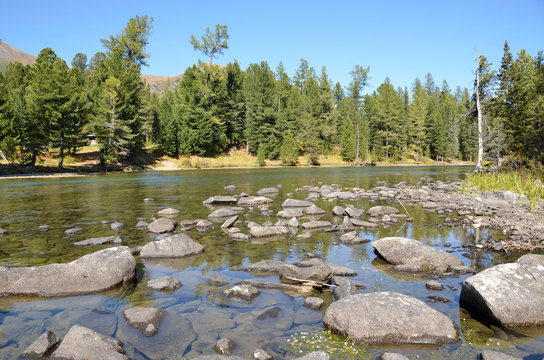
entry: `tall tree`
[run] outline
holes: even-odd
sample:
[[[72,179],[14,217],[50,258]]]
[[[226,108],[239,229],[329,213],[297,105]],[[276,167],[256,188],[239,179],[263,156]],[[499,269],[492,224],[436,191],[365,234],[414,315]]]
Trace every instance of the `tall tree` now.
[[[197,40],[194,35],[191,35],[190,43],[194,49],[199,51],[210,58],[210,65],[213,64],[213,58],[219,55],[223,55],[225,49],[228,49],[228,43],[227,41],[229,38],[227,25],[222,25],[216,24],[215,31],[211,32],[209,28],[206,28],[205,33],[201,38],[201,41]]]
[[[422,153],[422,148],[425,141],[425,119],[427,106],[426,104],[427,98],[423,87],[420,80],[416,78],[412,87],[412,101],[409,107],[408,113],[409,115],[409,120],[411,124],[410,140],[413,149],[415,150],[416,154],[415,160],[418,162],[421,151]]]

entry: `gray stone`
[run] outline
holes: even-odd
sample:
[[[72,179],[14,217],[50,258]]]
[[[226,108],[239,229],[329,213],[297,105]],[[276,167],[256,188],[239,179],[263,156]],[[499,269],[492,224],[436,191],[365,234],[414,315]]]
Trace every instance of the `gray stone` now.
[[[250,234],[254,237],[259,238],[263,237],[278,236],[285,235],[289,234],[289,230],[284,226],[254,226],[250,228]]]
[[[505,327],[536,326],[544,325],[544,265],[536,265],[521,263],[509,263],[495,266],[484,270],[466,279],[463,283],[459,302],[467,309],[487,317]]]
[[[357,231],[353,231],[343,235],[339,237],[340,242],[341,242],[346,245],[353,245],[357,244],[366,243],[370,241],[370,240],[359,237]]]
[[[320,309],[324,302],[323,299],[322,299],[318,297],[306,297],[302,305],[312,310],[316,310],[317,311]]]
[[[312,239],[312,233],[307,231],[301,234],[297,235],[297,239],[302,240],[307,240]]]
[[[426,284],[426,288],[430,290],[436,291],[440,291],[444,289],[444,287],[442,284],[435,280],[428,280]]]
[[[230,196],[213,196],[203,201],[204,206],[205,205],[225,205],[236,204],[238,200],[234,197]]]
[[[194,358],[191,359],[193,360],[245,360],[244,358],[237,356],[214,355],[204,355],[202,356],[198,356]]]
[[[396,208],[388,206],[375,206],[367,210],[366,214],[369,216],[381,216],[387,214],[398,214],[399,210]]]
[[[204,250],[205,247],[193,241],[190,237],[185,234],[176,234],[162,240],[149,242],[141,249],[140,256],[143,258],[169,258],[182,257],[201,254]]]
[[[484,350],[480,355],[481,360],[522,360],[522,358],[511,356],[500,352],[489,350]]]
[[[442,265],[450,266],[463,265],[463,262],[453,255],[442,250],[424,244],[416,240],[399,237],[388,237],[372,242],[374,249],[388,262],[395,265],[405,265],[418,266],[421,271],[432,271]]]
[[[256,206],[264,204],[269,204],[273,202],[273,200],[269,198],[261,196],[247,196],[243,197],[239,197],[237,204],[240,206]]]
[[[331,267],[326,264],[319,262],[312,266],[305,266],[303,267],[292,264],[286,264],[280,267],[279,270],[280,279],[287,282],[296,283],[301,282],[293,279],[315,281],[325,283],[329,283],[331,278],[333,274]]]
[[[37,230],[42,231],[48,231],[52,228],[48,225],[41,225],[39,226],[38,226]],[[2,235],[2,230],[4,229],[0,229],[0,235]],[[5,229],[4,231],[6,231]]]
[[[300,223],[298,219],[296,217],[292,217],[287,224],[290,227],[294,227],[296,228],[300,227]]]
[[[296,358],[296,360],[329,360],[330,358],[330,356],[324,351],[316,351],[307,354],[301,357]]]
[[[302,224],[302,228],[305,230],[311,230],[328,228],[332,226],[332,223],[328,221],[311,221]]]
[[[338,216],[344,216],[344,213],[345,209],[341,206],[335,206],[332,210],[333,215]]]
[[[257,328],[271,330],[271,329],[286,330],[290,329],[292,327],[293,321],[295,314],[291,309],[287,308],[283,308],[279,306],[272,306],[266,308],[257,310],[252,313],[255,317],[253,323]]]
[[[166,208],[157,212],[158,215],[161,216],[172,216],[180,214],[180,212],[178,209],[172,208]]]
[[[233,350],[235,345],[233,341],[227,338],[220,338],[216,343],[214,348],[218,353],[223,354],[229,355],[232,351]]]
[[[314,204],[311,201],[294,199],[287,199],[282,203],[282,207],[286,208],[290,207],[301,208],[311,207],[310,206]]]
[[[326,310],[323,322],[325,327],[337,334],[349,338],[357,344],[382,345],[417,344],[439,345],[457,342],[459,338],[457,329],[451,319],[430,307],[420,300],[401,294],[393,292],[378,292],[372,293],[351,295],[333,303]]]
[[[244,242],[249,240],[249,235],[245,234],[241,232],[236,232],[234,233],[229,233],[229,237],[233,240],[235,241],[239,241]]]
[[[387,352],[382,354],[375,360],[409,360],[409,358],[401,354]]]
[[[152,198],[144,198],[144,200],[142,201],[147,202],[151,202],[155,200]]]
[[[277,217],[282,218],[302,217],[303,216],[303,212],[302,208],[288,208],[278,212]]]
[[[149,225],[147,222],[143,221],[138,221],[137,225],[136,223],[136,228],[141,229],[147,229]]]
[[[257,297],[261,293],[256,287],[249,285],[237,285],[227,290],[223,293],[228,297],[232,297],[237,299],[241,299],[247,301],[251,301]]]
[[[134,277],[136,263],[129,247],[121,246],[101,250],[84,256],[69,263],[63,264],[52,264],[34,267],[16,267],[12,268],[0,267],[0,296],[17,295],[49,297],[79,295],[94,293],[112,288]]]
[[[200,229],[203,229],[208,228],[213,226],[213,223],[209,221],[204,219],[200,219],[196,224],[196,227]]]
[[[144,336],[149,337],[153,336],[157,333],[164,318],[167,314],[166,310],[156,308],[148,307],[135,307],[127,309],[123,313],[125,319],[129,325],[139,330]]]
[[[358,227],[370,229],[375,229],[379,227],[379,224],[371,222],[361,220],[352,218],[353,219],[350,219],[353,225]]]
[[[77,228],[72,228],[65,230],[64,234],[71,235],[77,234],[83,231],[84,229],[75,227]]]
[[[268,187],[270,188],[265,188],[261,189],[256,192],[257,195],[276,195],[279,193],[279,189],[275,187]]]
[[[345,215],[349,216],[351,218],[360,218],[364,213],[364,211],[359,209],[357,209],[352,206],[347,206],[344,211]]]
[[[330,199],[347,200],[355,200],[357,199],[357,195],[355,193],[351,192],[334,191],[326,196],[325,197],[326,199]]]
[[[155,290],[162,291],[173,291],[177,289],[182,286],[182,284],[172,276],[165,276],[163,277],[149,280],[147,283],[147,287]]]
[[[121,342],[110,337],[103,335],[92,330],[79,325],[74,325],[68,332],[59,346],[51,355],[51,359],[90,360],[100,360],[104,359],[113,360],[129,360],[124,354],[123,346]]]
[[[228,185],[224,187],[224,189],[230,191],[234,191],[238,189],[239,188],[235,185]]]
[[[352,269],[341,265],[335,264],[328,264],[328,266],[332,269],[333,275],[334,276],[355,276],[358,274]]]
[[[124,227],[126,225],[120,222],[115,222],[110,225],[110,226],[112,230],[118,230]]]
[[[148,229],[150,232],[157,233],[165,233],[172,232],[175,228],[177,224],[174,220],[166,218],[160,218],[156,220],[154,220],[150,225],[149,223]]]
[[[120,244],[122,243],[122,239],[118,236],[110,236],[108,237],[91,238],[82,241],[74,242],[73,245],[78,246],[88,246],[94,245],[115,244]]]
[[[323,215],[326,213],[325,210],[322,209],[317,206],[318,205],[312,204],[310,207],[306,208],[306,214],[309,215]]]
[[[532,254],[526,254],[522,256],[516,261],[516,263],[528,265],[544,265],[544,255]]]
[[[342,231],[345,231],[350,230],[354,228],[354,226],[351,220],[348,216],[344,216],[343,222],[341,226]]]
[[[286,264],[286,262],[285,261],[273,260],[262,260],[245,268],[245,271],[254,272],[264,272],[268,273],[279,274],[279,270],[282,266]]]
[[[258,360],[274,360],[272,356],[267,352],[261,349],[256,349],[253,353],[253,359]]]
[[[220,208],[208,215],[208,217],[213,218],[221,218],[237,216],[237,212],[234,211],[228,208]]]
[[[54,333],[50,331],[46,331],[25,350],[21,356],[22,358],[31,359],[40,359],[49,355],[48,353],[61,341]]]
[[[237,214],[226,219],[222,225],[221,226],[223,229],[232,227],[235,224],[239,217]]]
[[[0,229],[0,236],[8,234],[9,232],[8,230],[1,228]]]
[[[358,290],[353,282],[348,281],[346,282],[342,282],[341,285],[334,288],[332,292],[337,301],[348,296],[356,294]]]

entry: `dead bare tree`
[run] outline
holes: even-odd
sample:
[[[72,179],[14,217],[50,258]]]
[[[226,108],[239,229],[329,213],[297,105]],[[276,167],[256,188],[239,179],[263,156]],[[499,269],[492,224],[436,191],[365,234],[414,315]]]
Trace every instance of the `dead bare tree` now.
[[[482,128],[483,118],[481,106],[480,101],[480,58],[477,49],[475,48],[476,53],[477,57],[476,84],[475,94],[476,96],[476,102],[478,121],[478,158],[476,167],[475,171],[480,173],[483,169],[483,165],[482,165],[484,153],[483,137],[483,133]]]

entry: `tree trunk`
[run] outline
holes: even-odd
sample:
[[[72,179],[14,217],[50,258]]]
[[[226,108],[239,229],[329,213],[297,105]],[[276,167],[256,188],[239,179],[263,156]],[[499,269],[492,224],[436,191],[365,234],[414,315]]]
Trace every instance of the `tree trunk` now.
[[[0,149],[0,155],[4,161],[9,162],[7,158],[6,158],[4,154]]]
[[[480,101],[480,96],[479,92],[480,88],[480,76],[479,71],[480,66],[479,57],[477,49],[476,49],[477,61],[476,84],[476,102],[478,118],[478,158],[476,168],[477,173],[483,171],[483,164],[482,166],[484,152],[483,147],[483,136],[482,125],[483,119],[481,106]]]
[[[63,168],[64,154],[64,148],[62,145],[60,148],[60,157],[58,165],[58,168],[59,170]]]

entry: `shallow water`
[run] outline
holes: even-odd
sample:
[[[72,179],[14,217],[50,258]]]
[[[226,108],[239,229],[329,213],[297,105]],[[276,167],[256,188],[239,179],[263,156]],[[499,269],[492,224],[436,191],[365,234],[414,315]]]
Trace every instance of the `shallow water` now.
[[[459,307],[460,284],[467,276],[440,279],[447,289],[435,293],[424,288],[427,278],[393,272],[391,266],[376,257],[370,244],[350,247],[338,243],[336,234],[315,231],[311,240],[297,240],[294,234],[284,239],[243,243],[231,241],[220,229],[220,223],[203,233],[192,229],[186,233],[194,240],[208,246],[204,254],[194,258],[148,261],[137,260],[137,282],[97,295],[52,299],[0,298],[0,359],[15,358],[43,332],[49,329],[62,338],[73,324],[79,324],[121,340],[129,357],[136,359],[179,359],[214,353],[213,346],[220,337],[228,337],[236,343],[234,354],[247,358],[259,346],[278,359],[321,348],[329,349],[334,358],[372,358],[385,350],[398,350],[411,357],[447,359],[474,359],[483,348],[495,348],[526,359],[540,358],[544,352],[544,330],[508,332],[477,322]],[[269,208],[276,213],[289,192],[294,198],[305,199],[307,192],[294,190],[305,185],[340,184],[345,188],[371,188],[384,180],[390,185],[403,181],[416,184],[422,176],[451,181],[462,178],[472,169],[467,167],[393,167],[389,168],[342,168],[197,170],[172,172],[117,173],[76,178],[0,180],[0,226],[11,232],[0,238],[0,265],[29,266],[69,261],[104,247],[75,247],[71,243],[93,237],[121,235],[128,246],[142,245],[153,239],[147,232],[135,229],[137,218],[150,218],[161,208],[172,207],[182,210],[175,220],[205,218],[212,211],[201,202],[213,195],[231,194],[222,188],[232,183],[239,187],[234,193],[245,192],[251,194],[262,188],[280,184],[284,186]],[[428,303],[434,308],[450,317],[458,327],[461,339],[458,343],[437,348],[368,348],[353,345],[321,331],[323,314],[302,307],[303,295],[276,290],[263,290],[251,304],[226,298],[222,292],[241,279],[277,280],[277,276],[262,277],[244,272],[240,268],[264,259],[277,259],[292,262],[304,259],[307,251],[319,254],[325,262],[345,265],[357,271],[356,281],[366,286],[360,293],[376,291],[398,291],[428,302],[428,296],[439,296],[449,299],[450,303]],[[500,233],[479,229],[441,226],[444,219],[415,205],[404,204],[414,223],[401,222],[391,227],[361,232],[361,236],[373,240],[388,236],[410,237],[452,252],[466,264],[481,269],[512,259],[505,259],[486,252],[473,257],[468,247],[476,237],[500,237]],[[148,339],[126,324],[122,312],[132,306],[155,306],[169,311],[157,335]],[[364,199],[356,201],[314,201],[328,213],[320,219],[341,222],[329,215],[334,206],[351,204],[363,209],[380,204],[388,204],[404,210],[398,202],[375,202]],[[184,285],[176,292],[168,294],[146,289],[147,280],[166,275],[172,275]],[[241,220],[277,222],[276,216],[263,216],[257,208],[241,215]],[[270,307],[280,307],[277,316],[255,321],[251,315]],[[119,221],[127,225],[116,232],[101,221]],[[65,229],[77,226],[85,230],[71,237],[64,234]],[[328,304],[333,300],[329,292],[319,294]],[[51,231],[32,230],[43,224],[51,226]],[[152,202],[144,202],[143,198],[154,198]]]

